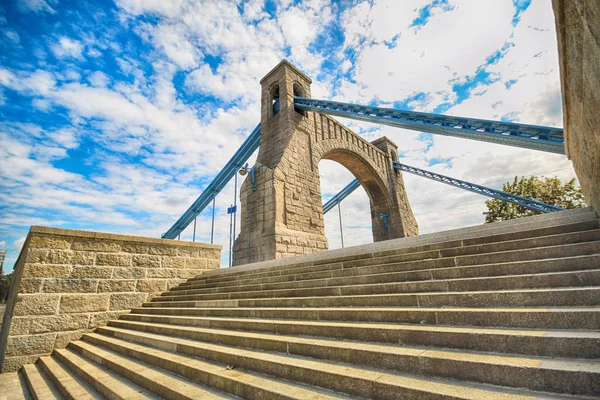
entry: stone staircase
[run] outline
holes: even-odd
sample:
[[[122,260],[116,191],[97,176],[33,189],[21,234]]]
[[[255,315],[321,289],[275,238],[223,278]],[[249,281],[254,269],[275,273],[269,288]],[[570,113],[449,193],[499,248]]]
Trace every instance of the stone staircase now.
[[[355,399],[428,399],[597,398],[600,394],[600,223],[591,209],[582,209],[379,243],[306,256],[210,272],[187,281],[118,319],[20,370],[33,399],[130,399],[153,398],[184,399]]]

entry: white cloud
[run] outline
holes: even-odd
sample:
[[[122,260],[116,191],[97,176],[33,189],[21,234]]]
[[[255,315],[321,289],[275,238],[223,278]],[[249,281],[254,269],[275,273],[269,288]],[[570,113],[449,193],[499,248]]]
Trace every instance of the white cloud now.
[[[80,41],[75,40],[64,36],[61,36],[58,40],[58,42],[50,45],[51,50],[57,58],[73,58],[81,60],[83,59],[82,50],[83,52],[83,46]]]
[[[47,12],[52,14],[56,11],[50,6],[56,4],[56,0],[17,0],[17,8],[22,12],[31,12],[40,13]]]
[[[92,86],[100,88],[105,87],[110,83],[110,79],[107,75],[100,71],[96,71],[93,73],[89,75],[88,80],[92,85]]]

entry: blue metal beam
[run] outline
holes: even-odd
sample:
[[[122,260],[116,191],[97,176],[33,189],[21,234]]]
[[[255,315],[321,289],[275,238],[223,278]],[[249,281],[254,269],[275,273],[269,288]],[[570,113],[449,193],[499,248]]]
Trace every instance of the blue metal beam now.
[[[515,195],[509,193],[464,181],[448,177],[443,175],[402,164],[395,161],[394,166],[396,169],[414,174],[463,189],[471,191],[478,194],[508,202],[531,209],[535,211],[546,213],[565,210],[563,208]],[[361,185],[356,178],[340,192],[323,205],[323,212],[326,213],[332,209],[345,198]]]
[[[192,205],[188,209],[167,232],[162,235],[162,238],[174,239],[195,219],[226,185],[230,180],[246,162],[249,158],[260,145],[260,123],[254,129],[243,144]]]
[[[366,106],[323,100],[295,97],[295,107],[301,110],[321,113],[419,131],[494,143],[560,154],[565,154],[563,130],[559,128],[546,127],[508,122],[493,121],[400,110]]]
[[[489,197],[512,203],[539,212],[546,213],[565,210],[563,208],[509,193],[449,177],[443,175],[402,164],[398,162],[394,162],[394,169],[407,172],[440,182],[463,189]]]
[[[360,186],[359,180],[355,179],[348,185],[339,192],[323,205],[323,213],[327,213],[329,211],[338,204],[349,195],[357,188]]]

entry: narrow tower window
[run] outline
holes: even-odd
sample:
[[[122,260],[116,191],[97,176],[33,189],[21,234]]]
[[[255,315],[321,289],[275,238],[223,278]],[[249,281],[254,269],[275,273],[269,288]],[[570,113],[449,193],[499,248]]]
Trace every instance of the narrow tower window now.
[[[293,86],[293,93],[294,97],[305,97],[305,94],[303,89],[301,85],[297,83],[294,83]],[[295,111],[300,114],[304,116],[306,116],[306,112],[302,110],[295,108]]]
[[[271,98],[272,114],[273,116],[277,114],[279,112],[280,108],[280,99],[279,86],[276,86],[272,89],[271,94]]]

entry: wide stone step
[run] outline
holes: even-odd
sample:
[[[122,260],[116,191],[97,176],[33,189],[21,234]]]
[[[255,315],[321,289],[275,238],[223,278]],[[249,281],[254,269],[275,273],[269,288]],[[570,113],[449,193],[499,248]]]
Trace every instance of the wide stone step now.
[[[395,306],[414,307],[535,307],[594,306],[600,306],[600,287],[593,287],[567,288],[470,291],[457,292],[453,291],[442,291],[444,288],[438,287],[439,291],[427,291],[419,292],[412,290],[407,293],[389,294],[360,294],[360,287],[353,287],[313,289],[312,297],[300,297],[252,298],[246,299],[150,302],[142,304],[144,308],[158,307],[162,308],[173,307],[177,308],[220,307],[358,307],[376,306],[389,307]],[[396,292],[394,284],[389,284],[389,292]],[[381,286],[376,286],[372,290],[383,290]],[[424,282],[433,285],[437,282]]]
[[[274,290],[260,290],[210,294],[201,294],[173,292],[168,292],[158,297],[153,298],[150,302],[159,303],[189,301],[222,300],[320,296],[343,295],[361,295],[395,293],[480,291],[485,290],[499,290],[507,288],[520,289],[590,286],[600,286],[600,269],[588,270],[489,277],[482,274],[477,278],[441,279],[433,279],[432,274],[428,271],[415,272],[410,274],[402,273],[393,273],[377,275],[371,275],[340,279],[330,279],[310,281],[313,285],[305,285],[301,288],[289,288]]]
[[[120,340],[107,339],[104,335],[86,335],[85,340],[115,349],[123,350],[123,340],[169,351],[253,370],[282,378],[369,398],[389,398],[378,393],[396,389],[396,395],[401,394],[404,387],[397,381],[408,374],[416,378],[424,375],[439,378],[464,380],[480,383],[566,393],[591,396],[600,393],[600,370],[595,363],[581,360],[577,361],[529,358],[467,353],[456,353],[447,351],[310,339],[271,338],[269,342],[265,335],[255,334],[255,345],[258,336],[262,336],[265,351],[229,346],[108,327],[102,332]],[[463,385],[458,381],[453,381],[455,389]]]
[[[256,268],[252,265],[232,268],[218,271],[211,271],[192,280],[204,281],[213,283],[222,280],[244,279],[248,276],[264,277],[268,274],[284,274],[286,270],[293,270],[298,268],[322,265],[389,255],[399,255],[408,253],[423,252],[428,250],[443,249],[448,247],[469,246],[491,242],[511,241],[510,247],[516,245],[519,239],[533,240],[537,237],[599,228],[598,221],[593,213],[589,213],[591,217],[579,224],[561,225],[553,226],[552,230],[536,229],[527,231],[505,232],[487,237],[478,237],[470,239],[461,239],[452,235],[443,235],[449,239],[445,241],[438,241],[424,245],[406,246],[400,245],[422,237],[405,238],[400,241],[384,242],[385,250],[373,251],[373,245],[344,249],[342,253],[353,253],[342,256],[333,255],[341,250],[327,252],[332,256],[313,261],[295,261],[291,259],[283,265],[264,268]]]
[[[600,230],[579,232],[558,237],[547,237],[553,240],[531,239],[531,241],[537,241],[538,245],[526,247],[511,246],[514,248],[501,250],[496,247],[491,246],[484,251],[480,249],[468,254],[464,254],[461,248],[420,252],[380,257],[354,258],[341,262],[336,262],[312,266],[300,266],[292,269],[273,271],[258,270],[253,274],[236,274],[236,279],[252,277],[257,278],[265,278],[276,276],[351,268],[379,265],[405,263],[433,259],[454,258],[454,266],[460,266],[544,259],[596,254],[600,252]],[[211,283],[216,284],[222,282],[219,278],[205,281],[192,279],[171,290],[188,290],[194,288],[196,283],[206,284]],[[224,282],[232,282],[230,279]],[[524,241],[515,241],[521,243]]]
[[[84,358],[80,355],[68,349],[60,349],[53,352],[53,357],[66,365],[79,377],[90,385],[105,398],[114,399],[140,400],[147,399],[158,399],[158,397],[111,371],[99,365]]]
[[[22,371],[26,381],[29,393],[34,400],[58,400],[62,398],[62,396],[56,387],[52,383],[49,377],[45,373],[41,371],[41,366],[38,364],[27,364],[23,367]]]
[[[285,288],[289,285],[296,287],[310,287],[312,281],[325,279],[329,282],[335,282],[348,277],[369,276],[394,273],[406,275],[398,275],[399,279],[409,279],[413,276],[425,276],[423,272],[430,274],[432,279],[456,278],[473,276],[493,276],[564,271],[582,269],[593,269],[600,268],[600,255],[586,255],[580,256],[524,261],[456,267],[454,258],[427,260],[351,268],[339,268],[330,270],[235,281],[230,281],[213,284],[188,285],[175,287],[162,295],[168,296],[176,294],[221,293],[226,292]]]
[[[556,330],[558,331],[517,329],[497,329],[469,327],[450,327],[423,325],[413,325],[349,323],[282,321],[261,320],[176,317],[130,314],[127,319],[110,321],[108,326],[210,342],[247,347],[255,347],[255,333],[269,333],[288,336],[320,337],[367,342],[372,342],[489,352],[506,353],[546,357],[585,358],[591,359],[600,358],[600,332]],[[102,333],[107,327],[97,330]]]
[[[132,314],[139,314],[194,317],[219,317],[297,320],[312,321],[342,321],[402,323],[436,325],[494,327],[546,329],[568,329],[597,330],[600,325],[600,307],[550,307],[528,308],[523,307],[511,308],[479,308],[445,307],[441,308],[415,307],[334,307],[316,308],[312,307],[286,308],[205,308],[145,307],[133,309]],[[121,317],[126,318],[130,315],[126,314]]]
[[[81,341],[72,342],[71,346],[77,351],[82,351],[91,354],[103,363],[119,359],[125,363],[144,365],[147,370],[140,369],[149,373],[149,379],[153,379],[152,374],[156,369],[178,375],[178,380],[183,382],[163,382],[174,385],[172,390],[188,387],[185,398],[196,399],[231,398],[235,395],[247,399],[332,399],[346,399],[350,397],[300,384],[296,384],[242,369],[240,365],[217,363],[180,355],[172,348],[166,351],[97,334],[86,334]],[[198,384],[209,385],[221,391],[230,393],[215,397],[209,394],[193,393]],[[170,394],[161,396],[171,399],[180,398]]]
[[[61,351],[62,355],[69,351],[77,353],[86,358],[113,371],[149,391],[163,398],[178,400],[186,400],[205,399],[209,400],[224,399],[234,399],[230,395],[207,388],[185,379],[173,373],[168,372],[159,366],[154,366],[141,362],[134,358],[126,357],[120,354],[103,349],[83,341],[74,341],[69,344],[67,351]]]
[[[66,369],[50,356],[46,356],[39,359],[38,363],[50,378],[64,398],[70,400],[96,400],[104,398],[100,394],[86,384],[84,384],[77,379]]]

